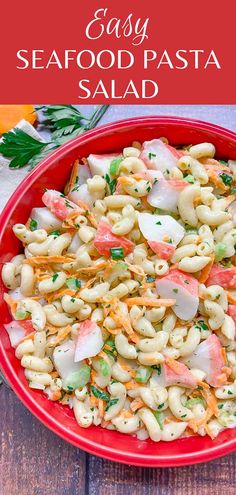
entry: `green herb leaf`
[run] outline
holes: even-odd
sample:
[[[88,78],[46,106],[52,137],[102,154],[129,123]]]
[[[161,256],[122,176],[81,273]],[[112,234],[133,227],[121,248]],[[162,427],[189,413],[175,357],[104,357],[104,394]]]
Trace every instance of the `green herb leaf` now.
[[[161,221],[157,221],[159,222],[156,222],[156,225],[162,225]]]
[[[56,273],[52,276],[52,282],[54,283],[57,279],[59,275],[60,274]]]
[[[108,403],[105,409],[106,412],[111,406],[112,406],[116,404],[118,404],[116,403],[120,400],[117,398],[113,398],[115,399],[111,399]]]
[[[152,411],[153,414],[156,420],[159,425],[161,430],[163,430],[163,414],[159,411]]]
[[[26,133],[20,129],[16,128],[2,135],[2,141],[0,144],[0,152],[6,157],[12,159],[9,165],[10,168],[20,168],[27,164],[31,158],[35,155],[40,153],[49,143],[45,143],[37,140],[30,136]]]
[[[156,157],[156,154],[154,153],[150,153],[152,152],[148,153],[148,156],[149,160],[150,160],[155,157]]]
[[[56,237],[57,237],[62,233],[58,230],[56,230],[51,232],[47,235],[52,235]]]
[[[219,175],[221,179],[226,186],[231,186],[233,182],[233,180],[232,176],[226,173],[222,173]]]
[[[173,291],[173,292],[177,294],[178,292],[178,288],[174,288]]]
[[[81,288],[81,281],[76,278],[70,278],[66,280],[66,284],[68,288],[72,290],[76,290],[80,288]]]
[[[161,366],[159,363],[158,365],[154,365],[150,367],[155,370],[156,370],[159,376],[161,375]]]
[[[32,219],[30,220],[30,224],[29,226],[31,231],[33,231],[37,230],[38,226],[38,222],[36,220]]]
[[[115,176],[117,176],[119,171],[119,166],[124,159],[123,155],[112,160],[109,171],[110,175]]]
[[[108,393],[102,391],[96,388],[95,386],[91,385],[91,390],[93,394],[95,397],[103,400],[109,402],[110,398],[108,394]]]
[[[106,173],[105,177],[104,177],[109,187],[111,195],[115,192],[116,186],[117,184],[117,180],[115,179],[111,180],[110,176],[107,174]]]
[[[111,248],[110,251],[112,259],[115,260],[123,259],[124,257],[124,252],[123,248],[119,247],[115,248]]]
[[[104,352],[106,352],[106,354],[113,356],[117,353],[116,350],[115,342],[111,339],[110,338],[106,340],[103,348]],[[108,347],[110,348],[107,348]]]
[[[206,330],[205,331],[209,330],[208,326],[206,324],[203,320],[198,320],[196,326],[201,327],[198,329],[202,330]]]
[[[195,183],[195,179],[193,175],[190,174],[186,176],[183,180],[191,184]]]

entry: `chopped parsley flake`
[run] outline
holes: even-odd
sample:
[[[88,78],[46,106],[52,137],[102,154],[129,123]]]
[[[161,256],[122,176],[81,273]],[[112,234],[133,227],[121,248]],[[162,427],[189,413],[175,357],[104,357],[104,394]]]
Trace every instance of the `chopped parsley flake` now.
[[[29,226],[31,231],[35,231],[38,227],[38,222],[36,220],[32,219],[30,220],[30,224]]]
[[[59,275],[60,274],[56,273],[52,276],[52,282],[54,283],[57,279]]]

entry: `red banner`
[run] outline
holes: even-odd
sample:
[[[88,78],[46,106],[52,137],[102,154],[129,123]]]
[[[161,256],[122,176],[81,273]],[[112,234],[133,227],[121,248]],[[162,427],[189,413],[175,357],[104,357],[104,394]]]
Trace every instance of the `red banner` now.
[[[234,51],[235,47],[234,37],[236,5],[234,0],[229,0],[225,3],[208,0],[183,0],[162,2],[150,0],[103,0],[71,0],[67,2],[59,2],[55,0],[35,2],[24,0],[20,2],[4,2],[1,7],[1,50],[0,55],[1,73],[0,86],[1,90],[0,103],[5,104],[14,103],[75,103],[158,104],[201,104],[236,104]]]

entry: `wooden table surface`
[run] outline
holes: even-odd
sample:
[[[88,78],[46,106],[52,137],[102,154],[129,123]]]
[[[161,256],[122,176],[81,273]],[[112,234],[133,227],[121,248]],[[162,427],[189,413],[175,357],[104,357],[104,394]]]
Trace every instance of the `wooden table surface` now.
[[[12,391],[3,384],[0,389],[0,422],[1,436],[0,459],[0,495],[236,495],[236,453],[216,460],[209,463],[179,468],[143,468],[127,466],[104,460],[87,454],[66,443],[44,427],[21,403]]]
[[[236,453],[205,464],[180,468],[151,469],[126,466],[103,460],[87,454],[67,444],[48,430],[35,418],[26,409],[11,390],[3,384],[0,388],[0,424],[1,434],[0,457],[0,495],[232,495],[236,495]],[[236,126],[236,106],[140,106],[125,106],[116,105],[111,107],[105,116],[102,123],[107,121],[116,120],[134,115],[160,114],[165,115],[181,115],[210,121],[235,130]],[[1,189],[0,204],[0,210],[17,185],[27,173],[27,168],[16,171],[0,170]],[[91,108],[87,106],[82,109],[86,112],[91,113]]]

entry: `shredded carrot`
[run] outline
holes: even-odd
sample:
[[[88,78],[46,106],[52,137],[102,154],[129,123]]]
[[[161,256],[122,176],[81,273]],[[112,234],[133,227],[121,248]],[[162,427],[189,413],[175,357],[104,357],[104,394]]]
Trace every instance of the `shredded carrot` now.
[[[68,289],[64,289],[62,288],[55,292],[46,294],[44,296],[47,300],[50,303],[56,300],[61,298],[61,297],[65,295],[74,296],[76,291]]]
[[[146,278],[146,276],[145,272],[142,267],[141,267],[137,265],[133,265],[127,262],[125,263],[127,264],[130,271],[136,274]]]
[[[54,256],[38,256],[25,259],[23,263],[33,265],[39,265],[47,263],[68,263],[74,261],[74,258],[72,254],[70,257],[56,255]]]
[[[118,325],[119,326],[123,327],[128,335],[129,335],[131,340],[136,343],[138,342],[139,338],[133,329],[129,318],[124,316],[117,308],[116,313],[111,312],[110,314],[111,316]]]
[[[133,414],[129,411],[124,409],[120,412],[120,416],[124,418],[129,418],[133,417]]]
[[[131,185],[133,184],[133,180],[130,178],[126,176],[120,176],[119,178],[118,176],[117,182],[118,186],[120,184],[124,186],[125,185]]]
[[[202,381],[198,381],[198,385],[205,389],[209,389],[210,388],[208,384],[207,383]]]
[[[101,359],[102,357],[110,366],[110,361],[108,356],[104,351],[100,351],[98,355]]]
[[[87,211],[86,215],[89,221],[93,227],[97,228],[98,226],[97,220],[96,219],[93,214],[90,210],[89,206],[87,204],[80,200],[77,200],[77,203],[86,213]]]
[[[66,186],[65,190],[64,191],[65,195],[67,195],[70,193],[74,186],[76,182],[76,179],[78,175],[79,165],[79,160],[76,160],[73,165],[69,181]]]
[[[136,383],[132,381],[131,381],[124,383],[124,384],[127,390],[130,390],[140,387],[140,384]]]
[[[145,405],[143,401],[139,398],[135,398],[130,404],[130,410],[131,408],[132,412],[136,412],[139,409]]]
[[[166,360],[166,363],[169,367],[170,368],[177,374],[182,374],[183,371],[182,367],[182,363],[180,363],[174,359],[169,357],[166,357],[165,362]]]
[[[235,296],[231,293],[228,291],[226,292],[228,301],[230,304],[235,304],[236,306],[236,296]]]
[[[205,283],[208,277],[212,267],[214,263],[215,257],[215,255],[214,254],[210,254],[210,257],[211,259],[207,265],[202,269],[201,274],[199,278],[199,283]]]
[[[46,332],[47,336],[52,335],[58,332],[58,327],[56,327],[52,325],[47,324],[47,328]]]
[[[72,330],[70,325],[67,325],[69,326],[63,328],[58,331],[58,335],[56,336],[54,340],[49,343],[48,342],[48,347],[54,347],[61,343],[71,332],[71,330]]]
[[[112,423],[109,421],[102,420],[101,425],[102,428],[107,428],[108,425]]]
[[[102,418],[104,415],[104,411],[105,413],[104,408],[104,401],[102,399],[98,399],[98,406],[99,414]]]
[[[144,297],[135,297],[131,298],[128,298],[123,301],[129,306],[138,305],[144,306],[159,307],[163,306],[168,307],[172,306],[176,303],[176,299],[155,299]]]
[[[24,337],[22,338],[20,342],[22,342],[28,340],[33,340],[36,332],[34,331],[28,334]]]
[[[11,298],[8,293],[4,293],[4,296],[3,297],[8,306],[9,306],[12,313],[14,315],[15,312],[17,308],[17,301]]]
[[[79,268],[81,269],[76,270],[76,274],[85,273],[91,273],[95,272],[95,273],[99,270],[106,268],[107,264],[107,262],[105,261],[98,264],[94,264],[93,266],[85,267]]]
[[[56,371],[51,372],[50,374],[53,380],[54,379],[59,377],[59,373]]]

